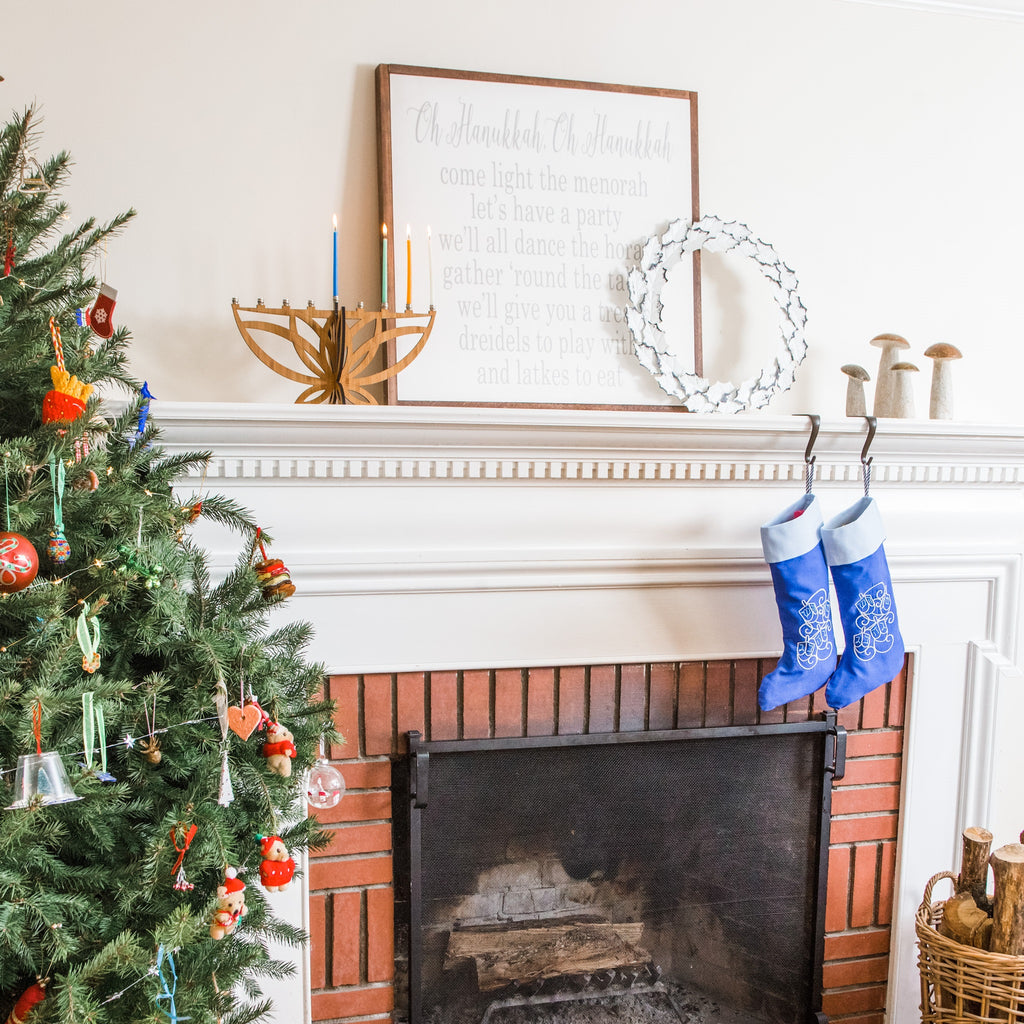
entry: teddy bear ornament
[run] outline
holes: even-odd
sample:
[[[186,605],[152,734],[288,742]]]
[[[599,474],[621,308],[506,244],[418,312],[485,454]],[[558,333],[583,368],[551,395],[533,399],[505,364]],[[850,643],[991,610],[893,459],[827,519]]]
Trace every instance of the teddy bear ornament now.
[[[283,892],[287,890],[294,876],[295,862],[290,856],[281,837],[274,835],[267,836],[261,835],[256,837],[260,844],[261,855],[260,874],[261,883],[269,892]]]
[[[262,750],[268,769],[275,774],[288,779],[292,771],[292,760],[296,755],[297,751],[293,741],[294,737],[290,730],[278,722],[272,721],[267,724],[267,731]]]
[[[225,872],[224,883],[217,888],[218,904],[210,928],[210,937],[218,940],[230,935],[234,932],[240,919],[248,912],[245,900],[245,884],[238,878],[236,869],[228,867]]]

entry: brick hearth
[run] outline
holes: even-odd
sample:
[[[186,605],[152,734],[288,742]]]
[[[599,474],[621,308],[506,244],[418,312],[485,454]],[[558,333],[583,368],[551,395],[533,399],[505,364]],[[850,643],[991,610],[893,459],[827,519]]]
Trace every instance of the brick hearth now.
[[[404,753],[405,732],[418,729],[427,740],[551,735],[719,726],[805,720],[821,711],[811,698],[768,713],[759,713],[755,698],[760,677],[775,666],[771,660],[730,661],[333,676],[329,693],[338,703],[337,727],[347,741],[331,749],[331,758],[344,774],[348,792],[337,808],[319,815],[334,841],[309,861],[312,1020],[348,1024],[389,1019],[394,1006],[395,944],[392,856],[391,758]],[[907,680],[908,671],[839,714],[849,736],[846,775],[835,787],[828,882],[823,1010],[831,1019],[848,1024],[881,1024],[884,1016],[895,871]]]

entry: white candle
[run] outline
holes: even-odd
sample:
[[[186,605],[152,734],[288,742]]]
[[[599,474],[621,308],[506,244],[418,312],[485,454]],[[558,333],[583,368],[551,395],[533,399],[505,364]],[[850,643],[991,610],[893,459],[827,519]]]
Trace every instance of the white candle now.
[[[434,308],[433,274],[432,267],[432,239],[430,226],[428,224],[426,231],[428,246],[428,270],[429,292],[429,302],[430,310]]]

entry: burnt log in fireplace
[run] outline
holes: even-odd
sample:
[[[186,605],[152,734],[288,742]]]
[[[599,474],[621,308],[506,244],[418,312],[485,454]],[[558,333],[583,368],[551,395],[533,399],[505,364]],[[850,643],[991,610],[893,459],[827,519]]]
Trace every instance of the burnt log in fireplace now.
[[[846,736],[831,711],[816,721],[647,732],[426,742],[414,731],[396,782],[406,791],[408,854],[397,881],[408,904],[408,1015],[410,1024],[500,1024],[503,1008],[642,994],[670,1001],[681,985],[722,1007],[722,1019],[784,1024],[821,1021],[825,889],[833,780],[842,776]]]

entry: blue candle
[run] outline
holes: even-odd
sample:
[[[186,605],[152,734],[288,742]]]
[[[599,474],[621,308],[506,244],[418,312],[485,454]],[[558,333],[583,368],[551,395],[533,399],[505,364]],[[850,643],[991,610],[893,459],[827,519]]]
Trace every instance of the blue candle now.
[[[333,288],[332,295],[336,300],[338,296],[338,258],[337,235],[337,215],[333,215],[333,222]]]

